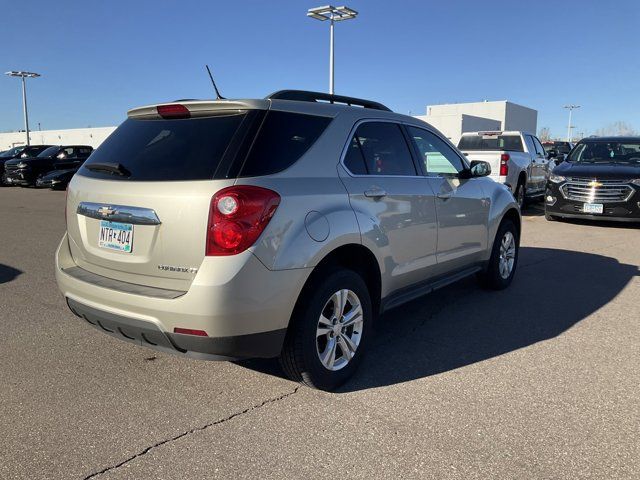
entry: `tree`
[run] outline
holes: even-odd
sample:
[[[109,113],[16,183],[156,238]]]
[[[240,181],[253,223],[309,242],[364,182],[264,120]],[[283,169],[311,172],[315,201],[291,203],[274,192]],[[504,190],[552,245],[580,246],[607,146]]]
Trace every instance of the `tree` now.
[[[600,136],[638,136],[638,131],[625,122],[623,121],[617,121],[595,131],[595,135]]]
[[[544,127],[539,130],[538,134],[538,138],[543,142],[549,141],[552,139],[551,134],[550,128],[548,127]]]

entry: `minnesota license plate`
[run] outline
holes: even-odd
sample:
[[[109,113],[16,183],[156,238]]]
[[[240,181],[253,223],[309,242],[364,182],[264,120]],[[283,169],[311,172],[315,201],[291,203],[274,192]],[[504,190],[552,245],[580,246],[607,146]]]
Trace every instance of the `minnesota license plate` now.
[[[133,246],[133,224],[128,224],[101,220],[99,234],[98,243],[99,247],[131,254]]]
[[[602,214],[603,212],[603,204],[584,203],[583,206],[583,212],[585,213],[589,213]]]

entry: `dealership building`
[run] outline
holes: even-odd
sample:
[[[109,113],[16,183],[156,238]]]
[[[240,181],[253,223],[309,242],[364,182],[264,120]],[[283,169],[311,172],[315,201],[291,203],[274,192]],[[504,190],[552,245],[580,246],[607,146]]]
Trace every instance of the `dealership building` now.
[[[428,106],[425,115],[415,117],[427,122],[439,130],[456,145],[463,132],[506,130],[520,130],[535,134],[537,130],[537,111],[505,100],[506,101],[488,101],[468,103],[446,104]]]
[[[56,130],[32,131],[29,134],[30,144],[35,145],[86,145],[94,147],[98,146],[114,131],[116,127],[103,127],[93,128],[89,127],[87,128]],[[0,133],[0,152],[14,147],[26,144],[26,134],[23,130],[22,132],[16,132]]]

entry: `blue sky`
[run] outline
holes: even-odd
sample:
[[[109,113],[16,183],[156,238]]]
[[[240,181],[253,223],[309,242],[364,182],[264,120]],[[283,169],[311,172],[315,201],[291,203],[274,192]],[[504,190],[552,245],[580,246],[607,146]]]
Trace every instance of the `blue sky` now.
[[[427,104],[506,99],[539,110],[538,128],[548,126],[554,135],[565,136],[568,113],[561,106],[570,102],[582,105],[575,115],[576,132],[589,132],[621,120],[640,130],[640,62],[638,44],[640,29],[640,0],[601,1],[597,0],[486,1],[456,0],[403,1],[349,0],[347,5],[361,12],[357,19],[336,25],[336,93],[375,99],[402,113],[423,114]],[[156,1],[139,0],[81,1],[7,0],[3,7],[3,45],[0,56],[1,72],[16,69],[36,71],[44,76],[28,82],[31,127],[44,129],[115,125],[122,121],[129,107],[181,98],[208,98],[213,94],[203,65],[209,62],[224,97],[262,97],[281,88],[295,88],[325,91],[328,87],[328,25],[305,17],[306,9],[323,3],[310,1]],[[23,128],[19,80],[3,76],[0,80],[0,132]]]

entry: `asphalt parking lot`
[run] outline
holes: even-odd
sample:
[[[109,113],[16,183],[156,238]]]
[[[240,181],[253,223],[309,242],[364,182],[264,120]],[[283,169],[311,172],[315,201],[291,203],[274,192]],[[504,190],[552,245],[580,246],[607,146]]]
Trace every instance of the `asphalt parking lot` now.
[[[64,192],[0,187],[0,415],[0,479],[304,478],[638,478],[640,474],[640,227],[547,222],[537,208],[530,208],[524,219],[520,265],[513,286],[504,292],[483,292],[471,278],[388,313],[381,322],[373,348],[356,378],[336,394],[301,388],[283,378],[275,361],[216,363],[188,360],[123,343],[94,330],[70,314],[54,283],[53,253],[64,231]]]

